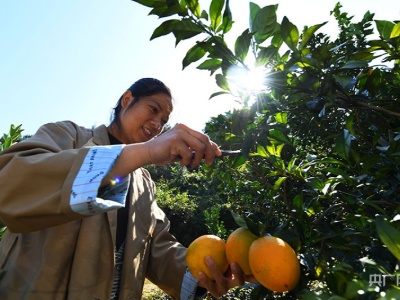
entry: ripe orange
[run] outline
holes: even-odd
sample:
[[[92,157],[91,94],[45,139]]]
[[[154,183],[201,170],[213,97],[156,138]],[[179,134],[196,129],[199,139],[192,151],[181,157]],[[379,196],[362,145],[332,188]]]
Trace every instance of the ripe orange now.
[[[214,280],[214,278],[210,272],[205,262],[206,256],[210,256],[214,261],[216,265],[222,273],[225,273],[229,266],[228,262],[226,258],[225,247],[225,241],[217,236],[213,235],[203,235],[194,240],[189,246],[186,253],[186,262],[190,272],[195,278],[199,279],[198,276],[199,272],[203,272],[206,276],[212,280]]]
[[[251,231],[244,227],[240,227],[231,233],[228,238],[226,242],[226,253],[227,259],[229,263],[236,262],[240,267],[245,274],[246,275],[251,275],[252,273],[249,263],[249,250],[251,245],[258,237],[251,232]]]
[[[279,238],[270,236],[265,236],[254,241],[250,247],[249,256],[250,267],[254,276],[257,281],[270,290],[278,292],[283,292],[292,290],[297,284],[300,278],[300,264],[295,252],[288,243]]]

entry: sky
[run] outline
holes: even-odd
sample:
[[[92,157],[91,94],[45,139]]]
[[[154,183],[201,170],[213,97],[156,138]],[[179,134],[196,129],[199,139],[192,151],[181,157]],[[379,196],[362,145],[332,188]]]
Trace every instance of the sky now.
[[[17,125],[22,124],[23,134],[34,134],[42,124],[64,120],[71,120],[82,126],[91,127],[109,123],[112,109],[123,92],[138,79],[145,77],[154,77],[160,79],[171,88],[174,99],[174,110],[170,118],[170,125],[184,123],[200,132],[210,118],[238,106],[233,98],[224,96],[209,99],[211,94],[220,90],[210,72],[197,70],[194,64],[182,70],[182,60],[186,52],[197,39],[181,42],[175,48],[175,38],[171,35],[149,41],[151,34],[164,20],[148,14],[151,9],[129,0],[73,0],[65,1],[43,0],[2,0],[0,4],[0,135],[7,132],[11,124]],[[333,35],[336,27],[330,12],[338,1],[334,0],[282,0],[278,1],[254,0],[259,6],[278,4],[278,23],[285,16],[301,30],[305,24],[309,26],[329,21],[320,31]],[[360,21],[367,10],[375,14],[375,19],[395,21],[400,19],[400,7],[397,0],[341,0],[342,11],[354,16],[354,22]],[[231,41],[248,27],[249,0],[230,0],[235,25],[226,38]],[[203,9],[208,10],[209,0],[200,0]]]

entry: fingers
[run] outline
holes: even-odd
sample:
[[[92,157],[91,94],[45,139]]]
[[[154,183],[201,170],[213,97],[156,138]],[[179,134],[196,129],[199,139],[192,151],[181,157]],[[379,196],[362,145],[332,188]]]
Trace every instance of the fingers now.
[[[149,156],[152,163],[158,165],[162,165],[173,162],[179,161],[181,165],[193,168],[200,164],[200,162],[204,159],[207,164],[211,164],[215,156],[221,155],[221,152],[217,145],[208,138],[208,136],[200,132],[194,130],[182,124],[178,124],[172,129],[162,134],[156,138],[147,142]]]
[[[206,259],[206,264],[210,272],[214,278],[214,282],[205,275],[206,274],[200,273],[199,276],[199,285],[207,289],[211,295],[217,298],[222,296],[227,293],[230,289],[234,287],[243,285],[245,281],[245,277],[244,274],[238,265],[234,263],[231,264],[227,272],[224,274],[221,273],[211,257],[207,256]]]
[[[204,273],[199,273],[199,281],[201,285],[202,286],[207,289],[210,294],[215,297],[218,298],[224,295],[229,289],[226,284],[226,283],[225,279],[223,275],[218,269],[211,257],[207,256],[205,261],[208,268],[215,280],[216,281],[213,281],[207,277]]]
[[[216,155],[218,156],[222,154],[218,146],[208,138],[208,136],[200,132],[194,130],[182,124],[178,124],[173,128],[178,132],[182,138],[187,147],[192,153],[188,153],[186,149],[182,149],[182,159],[181,164],[192,168],[200,164],[200,162],[204,159],[206,163],[210,165]]]
[[[233,286],[239,286],[244,284],[245,280],[245,275],[237,263],[232,263],[230,264],[230,268],[232,271],[232,282]]]

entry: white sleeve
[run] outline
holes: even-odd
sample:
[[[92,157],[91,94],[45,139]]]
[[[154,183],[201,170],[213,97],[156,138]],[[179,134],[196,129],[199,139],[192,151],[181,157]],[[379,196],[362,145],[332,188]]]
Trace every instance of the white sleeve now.
[[[102,180],[110,170],[123,149],[124,145],[111,145],[109,146],[95,146],[91,148],[87,154],[79,171],[73,183],[70,199],[70,205],[72,210],[77,213],[84,215],[92,215],[123,207],[124,207],[129,184],[129,176],[122,178],[117,178],[99,194],[100,185]]]
[[[183,281],[181,289],[181,295],[180,293],[181,300],[194,300],[203,299],[207,294],[207,290],[202,288],[198,287],[198,280],[194,277],[191,274],[187,269],[184,275]]]

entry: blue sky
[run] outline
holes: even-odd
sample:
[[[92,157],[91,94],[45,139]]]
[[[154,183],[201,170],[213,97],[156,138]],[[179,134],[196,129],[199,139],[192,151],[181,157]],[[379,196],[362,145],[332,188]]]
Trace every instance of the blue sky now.
[[[230,110],[234,102],[226,97],[218,97],[208,101],[209,95],[219,90],[209,72],[196,70],[194,65],[182,71],[181,62],[189,46],[193,45],[194,41],[182,42],[175,48],[175,42],[172,35],[149,41],[152,32],[163,21],[148,15],[149,9],[129,0],[73,0],[65,1],[43,0],[13,0],[0,2],[0,37],[2,42],[0,49],[0,135],[8,130],[10,124],[22,125],[25,134],[32,134],[44,123],[68,119],[88,127],[104,124],[108,125],[111,110],[122,93],[136,80],[143,77],[155,77],[165,82],[172,90],[175,100],[175,108],[171,118],[171,125],[181,121],[200,131],[210,117]],[[305,25],[313,25],[326,21],[331,22],[321,30],[326,32],[335,27],[329,13],[337,1],[306,0],[302,1],[280,0],[278,11],[278,19],[286,16],[300,29]],[[355,16],[355,21],[359,21],[367,10],[375,14],[375,19],[400,20],[400,7],[396,0],[366,1],[343,0],[343,10]],[[248,26],[248,0],[231,0],[233,16],[236,21],[231,36],[235,37]],[[260,0],[255,2],[262,6],[279,3],[278,1]],[[207,10],[209,1],[199,1]]]

